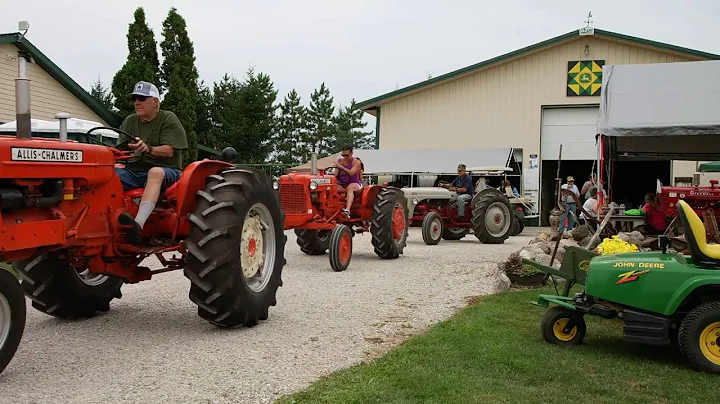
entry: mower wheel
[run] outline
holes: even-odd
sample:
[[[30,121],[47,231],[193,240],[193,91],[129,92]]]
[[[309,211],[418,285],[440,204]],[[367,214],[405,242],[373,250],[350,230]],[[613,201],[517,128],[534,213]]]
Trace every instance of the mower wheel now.
[[[560,345],[577,345],[581,344],[586,334],[586,324],[583,316],[575,312],[562,307],[556,306],[547,311],[543,316],[541,322],[541,330],[544,340],[549,343]],[[571,329],[569,333],[564,333],[563,328],[568,322],[570,318],[575,316],[577,320],[576,326]]]
[[[443,230],[442,238],[449,241],[454,241],[459,240],[465,237],[468,233],[470,229],[464,228],[447,228],[446,226]]]
[[[330,230],[314,230],[296,229],[295,233],[297,237],[297,244],[299,245],[302,252],[308,255],[323,255],[329,249],[330,235]]]
[[[683,320],[680,327],[678,338],[680,349],[683,355],[693,368],[699,371],[710,373],[720,374],[720,301],[712,301],[700,305],[689,312]]]
[[[513,215],[511,206],[506,196],[496,189],[489,188],[482,191],[475,196],[472,201],[472,213],[471,222],[474,234],[482,243],[489,244],[502,244],[510,235]]]
[[[409,214],[407,206],[407,202],[403,192],[399,189],[395,188],[382,188],[378,195],[374,205],[370,232],[372,236],[372,245],[377,256],[383,259],[394,259],[399,257],[403,252],[408,235],[408,218]]]
[[[334,271],[339,272],[346,270],[350,263],[352,254],[353,235],[351,229],[347,226],[339,223],[331,232],[329,239],[329,258],[331,267]]]
[[[22,288],[17,279],[9,272],[0,268],[0,373],[2,373],[12,359],[17,350],[24,331],[26,320],[26,308],[25,299]]]
[[[104,313],[110,311],[110,303],[113,299],[122,297],[121,288],[124,282],[121,278],[92,273],[87,270],[78,272],[67,260],[48,254],[37,256],[28,260],[17,261],[12,265],[22,278],[22,285],[26,296],[32,300],[32,307],[46,314],[63,319],[92,318],[99,312]]]
[[[422,224],[422,236],[423,240],[426,245],[437,245],[440,241],[442,237],[443,233],[443,221],[439,214],[435,212],[429,212],[424,218]]]
[[[281,272],[285,264],[284,251],[286,239],[283,229],[284,215],[280,207],[278,195],[272,188],[269,177],[261,170],[244,169],[229,169],[207,177],[206,188],[196,193],[197,207],[189,218],[191,225],[190,236],[184,241],[187,252],[187,263],[184,274],[191,282],[189,297],[198,307],[198,315],[218,327],[255,326],[261,320],[267,319],[269,307],[276,305],[276,294],[278,287],[282,286]]]
[[[513,216],[511,227],[510,235],[511,237],[519,235],[521,231],[522,222],[520,220],[517,216]]]

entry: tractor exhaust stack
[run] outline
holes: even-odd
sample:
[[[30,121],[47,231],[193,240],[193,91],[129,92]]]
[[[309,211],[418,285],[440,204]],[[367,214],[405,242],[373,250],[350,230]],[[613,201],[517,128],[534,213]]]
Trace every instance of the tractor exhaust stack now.
[[[60,142],[67,142],[67,120],[71,118],[71,115],[67,113],[59,113],[57,114],[56,114],[55,118],[59,120],[59,138]]]
[[[16,118],[17,122],[16,137],[30,139],[31,137],[31,123],[30,100],[30,81],[27,75],[27,63],[30,59],[30,55],[24,52],[18,52],[18,77],[15,81],[16,109]]]
[[[311,152],[311,173],[312,175],[316,175],[318,174],[318,170],[317,153],[313,152],[312,154]]]

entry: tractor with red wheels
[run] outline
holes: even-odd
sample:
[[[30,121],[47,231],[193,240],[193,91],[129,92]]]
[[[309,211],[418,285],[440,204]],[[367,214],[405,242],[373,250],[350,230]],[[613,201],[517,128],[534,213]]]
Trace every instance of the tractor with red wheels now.
[[[113,147],[102,144],[80,143],[67,140],[67,114],[59,114],[60,124],[59,138],[31,138],[29,82],[25,76],[25,57],[18,57],[20,77],[16,82],[18,120],[16,136],[0,136],[0,262],[10,262],[21,278],[22,288],[35,309],[52,316],[65,319],[90,317],[109,310],[111,301],[120,297],[123,284],[149,280],[157,274],[181,268],[191,284],[188,298],[196,304],[199,316],[218,327],[253,326],[268,317],[268,308],[276,304],[276,292],[281,283],[281,272],[285,264],[284,251],[283,214],[269,178],[261,171],[237,168],[231,162],[215,160],[196,161],[185,167],[179,180],[163,192],[144,227],[140,244],[128,242],[129,225],[123,225],[120,216],[128,213],[135,217],[143,189],[124,190],[115,169],[116,165],[137,159],[135,152],[123,151],[121,146],[135,139],[119,129],[100,127],[91,129],[87,134],[102,129],[112,130],[127,138]],[[156,256],[164,268],[152,270],[141,263],[150,256]],[[226,160],[237,153],[231,147],[222,151]],[[6,310],[2,309],[0,324],[5,324]]]
[[[705,224],[705,227],[708,239],[714,242],[720,242],[718,234],[717,221],[720,220],[720,187],[717,180],[710,180],[709,186],[700,186],[699,176],[695,175],[693,179],[694,184],[691,186],[663,186],[658,183],[657,196],[659,209],[665,213],[669,223],[668,232],[684,232],[679,217],[677,209],[678,202],[681,200],[685,201],[702,220]]]
[[[370,232],[375,254],[382,259],[397,259],[403,252],[408,234],[408,217],[407,202],[402,191],[398,188],[375,185],[365,186],[355,193],[349,217],[345,217],[341,211],[346,205],[346,193],[340,190],[336,177],[327,170],[318,169],[315,154],[313,156],[311,173],[293,172],[283,175],[272,185],[279,191],[280,203],[285,215],[284,229],[294,229],[301,252],[310,255],[322,255],[329,251],[330,267],[337,272],[346,270],[352,260],[353,238],[356,234]]]

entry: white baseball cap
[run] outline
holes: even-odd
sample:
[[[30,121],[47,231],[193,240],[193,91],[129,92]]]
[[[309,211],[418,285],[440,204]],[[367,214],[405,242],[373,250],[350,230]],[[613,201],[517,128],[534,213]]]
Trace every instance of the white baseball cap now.
[[[134,87],[134,91],[130,95],[136,95],[149,97],[160,98],[159,89],[153,84],[145,81],[141,81],[136,83]]]

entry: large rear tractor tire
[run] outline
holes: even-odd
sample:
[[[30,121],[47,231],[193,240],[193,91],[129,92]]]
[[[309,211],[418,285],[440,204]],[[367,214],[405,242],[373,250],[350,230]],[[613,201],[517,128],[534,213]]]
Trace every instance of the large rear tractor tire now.
[[[407,241],[408,231],[408,219],[409,215],[406,198],[401,190],[396,188],[383,188],[379,193],[373,208],[373,214],[370,229],[372,237],[372,245],[377,256],[383,259],[396,259],[402,254]]]
[[[330,230],[312,230],[296,229],[295,233],[297,237],[297,244],[299,245],[302,252],[308,255],[323,255],[328,250],[330,242]]]
[[[115,298],[122,298],[121,287],[124,282],[121,278],[92,273],[87,270],[78,271],[66,260],[51,254],[37,256],[28,260],[18,261],[12,265],[22,278],[22,284],[25,295],[32,300],[32,306],[43,313],[62,319],[90,318],[99,313],[104,313],[110,311],[110,302]]]
[[[342,224],[339,224],[331,231],[329,245],[329,258],[331,267],[334,271],[339,272],[346,270],[348,267],[352,258],[353,236],[351,229],[347,226]]]
[[[197,207],[190,216],[191,232],[185,243],[188,253],[185,275],[191,282],[189,297],[198,307],[198,315],[218,327],[255,326],[261,320],[267,319],[270,306],[276,306],[276,290],[282,285],[281,272],[285,264],[284,251],[286,237],[283,231],[284,214],[281,209],[277,193],[272,188],[269,177],[263,172],[255,169],[229,169],[210,176],[206,180],[206,188],[196,193]]]
[[[440,241],[442,237],[443,233],[443,222],[441,217],[438,213],[434,212],[428,212],[424,218],[422,224],[422,236],[423,240],[426,245],[437,245]]]
[[[489,244],[502,244],[511,235],[513,215],[511,206],[506,196],[496,189],[489,188],[482,191],[475,196],[472,201],[472,215],[471,222],[474,234],[482,243]]]
[[[9,272],[0,268],[0,373],[2,373],[14,356],[21,341],[25,326],[26,320],[26,310],[25,299],[22,288],[17,279]]]

